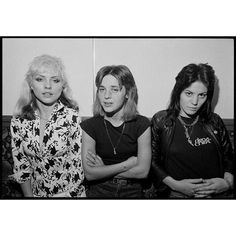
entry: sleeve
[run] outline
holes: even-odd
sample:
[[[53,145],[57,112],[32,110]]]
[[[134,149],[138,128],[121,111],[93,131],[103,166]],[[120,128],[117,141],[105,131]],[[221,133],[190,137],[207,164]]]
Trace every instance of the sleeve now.
[[[226,128],[222,119],[217,115],[218,117],[218,127],[220,127],[220,135],[219,133],[220,144],[223,156],[223,164],[224,172],[229,172],[233,174],[234,170],[234,165],[233,161],[234,157],[232,146],[227,129]]]
[[[72,174],[72,180],[71,187],[69,192],[71,196],[76,196],[80,190],[82,186],[81,185],[84,179],[84,174],[82,166],[81,153],[81,139],[82,131],[80,125],[81,120],[79,116],[80,115],[75,114],[73,116],[72,114],[71,127],[71,141],[70,145],[71,149],[71,158],[73,167]]]
[[[95,140],[96,140],[96,134],[94,126],[98,125],[97,126],[100,124],[96,124],[96,120],[93,119],[95,118],[90,118],[86,120],[85,120],[80,124],[82,129],[83,130],[91,137]]]
[[[165,172],[163,167],[164,163],[164,158],[161,153],[161,126],[162,128],[161,119],[157,116],[159,115],[154,115],[151,121],[151,134],[152,142],[151,140],[152,150],[152,154],[151,173],[152,178],[155,186],[159,186],[162,182],[162,181],[167,175],[167,173]]]
[[[8,176],[13,179],[20,184],[25,182],[31,179],[32,171],[31,165],[29,160],[27,156],[25,154],[23,150],[23,141],[24,143],[22,132],[25,128],[23,123],[20,119],[14,118],[12,118],[10,128],[11,133],[11,137],[12,155],[14,164],[13,171],[14,175]]]
[[[139,137],[146,131],[149,126],[150,128],[150,124],[151,124],[149,119],[147,117],[141,116],[140,116],[138,120],[138,124],[137,128],[138,126],[137,133],[137,137]]]

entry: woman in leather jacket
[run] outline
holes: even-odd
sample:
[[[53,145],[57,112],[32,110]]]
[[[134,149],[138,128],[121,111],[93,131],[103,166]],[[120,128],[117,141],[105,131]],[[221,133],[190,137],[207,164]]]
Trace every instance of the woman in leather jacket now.
[[[233,151],[227,131],[221,118],[216,114],[212,112],[211,104],[214,91],[215,77],[215,73],[212,67],[207,64],[189,64],[183,68],[177,76],[175,85],[172,91],[170,103],[167,110],[157,112],[152,119],[152,165],[150,174],[157,193],[156,198],[223,198],[232,197],[233,179]]]

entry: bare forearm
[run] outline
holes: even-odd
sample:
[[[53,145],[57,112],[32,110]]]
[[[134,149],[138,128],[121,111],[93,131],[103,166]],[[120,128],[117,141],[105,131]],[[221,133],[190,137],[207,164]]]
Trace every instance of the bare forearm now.
[[[33,192],[32,191],[31,184],[30,180],[28,181],[27,181],[24,183],[20,184],[21,186],[22,192],[23,190],[24,197],[33,197]]]
[[[105,165],[101,166],[89,167],[87,166],[85,171],[85,175],[88,180],[93,180],[100,179],[117,175],[118,174],[128,170],[128,169],[132,167],[126,161],[124,162],[112,165]]]
[[[121,173],[117,175],[117,177],[130,178],[134,178],[141,179],[146,178],[148,174],[149,168],[144,167],[146,168],[144,168],[139,166],[135,166],[133,167],[128,170]]]
[[[177,188],[178,181],[171,177],[172,176],[167,176],[167,177],[163,179],[163,183],[164,183],[168,186],[173,190],[176,190]]]

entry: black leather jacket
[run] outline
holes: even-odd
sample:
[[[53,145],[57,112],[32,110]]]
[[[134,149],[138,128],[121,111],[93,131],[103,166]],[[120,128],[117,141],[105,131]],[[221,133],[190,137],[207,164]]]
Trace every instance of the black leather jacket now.
[[[158,188],[162,182],[163,179],[168,175],[165,171],[164,166],[165,161],[168,155],[169,148],[173,138],[173,132],[175,128],[175,120],[173,121],[166,117],[167,113],[164,109],[163,111],[158,112],[153,116],[151,124],[152,136],[152,158],[151,175],[152,181],[155,187]],[[220,168],[221,174],[223,177],[224,172],[228,172],[233,173],[233,152],[231,143],[229,137],[228,133],[222,120],[217,114],[213,113],[210,121],[206,124],[202,122],[203,127],[213,140],[217,148],[219,154],[220,160]]]

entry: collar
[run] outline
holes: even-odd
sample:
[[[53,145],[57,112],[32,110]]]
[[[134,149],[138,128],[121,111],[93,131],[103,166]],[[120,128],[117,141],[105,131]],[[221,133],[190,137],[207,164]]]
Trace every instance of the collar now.
[[[54,105],[52,112],[50,116],[50,117],[54,114],[58,112],[60,110],[64,108],[65,106],[61,101],[57,101]],[[34,111],[36,119],[39,119],[40,118],[38,110],[36,110]]]

